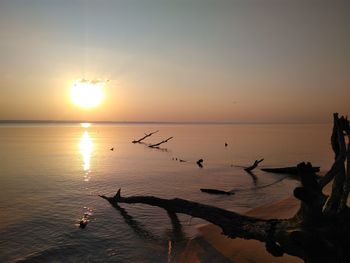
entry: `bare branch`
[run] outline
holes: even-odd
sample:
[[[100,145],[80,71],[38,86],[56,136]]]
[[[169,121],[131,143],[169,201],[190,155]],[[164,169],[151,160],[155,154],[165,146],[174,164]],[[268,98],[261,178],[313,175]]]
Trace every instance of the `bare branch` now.
[[[299,170],[297,166],[292,166],[290,167],[285,167],[267,168],[261,168],[262,171],[272,173],[283,174],[294,175],[298,175],[299,171],[297,170]],[[320,167],[312,167],[310,171],[310,172],[315,173],[320,171]]]
[[[294,239],[289,238],[290,234],[294,234],[296,226],[288,220],[278,219],[266,220],[243,215],[230,211],[213,206],[207,205],[178,198],[172,199],[165,199],[152,196],[139,196],[121,197],[120,188],[114,197],[99,196],[110,202],[114,207],[121,203],[136,204],[145,204],[162,208],[171,213],[180,213],[203,219],[220,227],[225,235],[231,238],[239,237],[245,239],[252,239],[261,241],[266,243],[266,249],[275,256],[280,256],[284,253],[297,256],[301,258],[305,258],[305,253],[302,247],[294,243]],[[302,235],[299,239],[303,238],[307,238]],[[293,231],[291,232],[288,230],[290,227]]]
[[[243,169],[247,172],[250,172],[255,169],[258,165],[260,163],[265,160],[263,159],[259,159],[261,160],[255,160],[254,164],[253,165]]]
[[[173,138],[174,137],[171,137],[167,138],[168,139],[162,141],[158,143],[149,145],[150,148],[157,148],[162,144],[167,142]]]
[[[132,143],[140,143],[145,139],[149,137],[158,132],[160,131],[158,130],[153,132],[152,132],[148,134],[145,134],[145,136],[137,140],[133,140]]]
[[[243,215],[216,207],[186,200],[177,198],[173,199],[165,199],[152,196],[139,196],[121,197],[120,188],[114,197],[99,196],[109,201],[113,206],[119,203],[126,203],[131,204],[140,203],[160,207],[173,213],[181,213],[200,218],[217,225],[222,228],[224,234],[232,238],[239,237],[247,239],[254,239],[264,241],[267,239],[269,227],[270,223],[266,220],[256,218]]]

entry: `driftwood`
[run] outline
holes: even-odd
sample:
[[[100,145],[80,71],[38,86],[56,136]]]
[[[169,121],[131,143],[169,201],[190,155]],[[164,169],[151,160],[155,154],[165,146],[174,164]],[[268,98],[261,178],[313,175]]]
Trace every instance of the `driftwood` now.
[[[259,159],[261,160],[255,160],[255,163],[254,161],[253,165],[250,166],[243,169],[247,172],[250,172],[255,169],[258,165],[260,163],[265,160],[263,159]]]
[[[261,168],[261,170],[266,172],[273,173],[283,174],[296,175],[298,174],[298,169],[295,165],[295,167],[287,167],[269,168]],[[312,172],[315,173],[320,171],[320,167],[312,167]]]
[[[167,138],[168,139],[162,141],[158,143],[149,145],[150,148],[159,148],[160,145],[165,143],[172,139],[174,137],[171,137]]]
[[[334,114],[334,125],[331,142],[335,157],[335,162],[326,176],[318,180],[314,173],[310,163],[301,163],[297,166],[299,175],[301,179],[301,186],[294,189],[294,196],[301,201],[299,210],[296,215],[288,219],[276,219],[266,220],[243,215],[213,206],[197,203],[182,199],[165,199],[152,196],[138,196],[122,197],[120,189],[114,197],[101,196],[113,205],[121,203],[141,203],[160,207],[173,213],[181,213],[206,220],[220,227],[225,235],[231,238],[255,239],[265,243],[267,251],[276,256],[280,256],[286,253],[300,258],[309,263],[350,262],[350,210],[347,204],[350,186],[350,166],[349,162],[350,156],[350,134],[349,121],[343,117],[339,118],[338,114]],[[333,180],[332,189],[330,196],[323,195],[322,188]],[[345,137],[348,137],[347,147]]]
[[[153,132],[152,132],[148,134],[146,132],[145,136],[137,140],[133,140],[132,143],[136,144],[134,143],[140,143],[145,139],[149,137],[158,132],[160,132],[158,130]]]
[[[201,188],[200,191],[203,192],[211,194],[226,195],[234,195],[234,192],[229,191],[225,191],[217,189],[203,188]]]

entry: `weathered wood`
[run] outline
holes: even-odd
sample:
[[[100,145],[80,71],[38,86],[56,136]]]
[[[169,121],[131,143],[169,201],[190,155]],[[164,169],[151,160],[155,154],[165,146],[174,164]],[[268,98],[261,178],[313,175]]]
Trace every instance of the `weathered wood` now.
[[[344,206],[340,205],[341,198],[343,194],[343,189],[345,178],[345,165],[344,163],[346,159],[346,148],[344,135],[343,130],[344,125],[343,122],[343,117],[341,118],[338,117],[338,114],[334,114],[334,125],[336,130],[337,148],[335,164],[337,173],[335,174],[332,186],[332,193],[327,202],[324,209],[324,213],[330,216],[334,216],[338,212],[344,209]]]
[[[267,238],[269,226],[269,221],[243,215],[216,207],[186,200],[177,198],[173,199],[165,199],[152,196],[137,196],[125,197],[121,196],[121,190],[120,188],[114,197],[99,196],[109,201],[113,205],[120,203],[126,203],[131,204],[140,203],[160,207],[168,211],[175,213],[181,213],[200,218],[220,226],[225,234],[231,237],[243,237],[249,239],[255,239],[263,241]]]
[[[137,140],[133,140],[132,143],[136,144],[134,143],[140,143],[145,139],[149,137],[158,132],[160,132],[158,130],[153,132],[152,132],[148,134],[146,132],[145,136]]]
[[[331,143],[332,149],[334,153],[335,158],[334,156],[335,161],[332,166],[331,168],[320,181],[320,185],[322,188],[333,180],[335,176],[338,172],[339,166],[336,160],[337,160],[339,153],[339,145],[337,137],[338,137],[337,124],[338,117],[338,113],[334,113],[333,116],[333,126],[331,138]]]

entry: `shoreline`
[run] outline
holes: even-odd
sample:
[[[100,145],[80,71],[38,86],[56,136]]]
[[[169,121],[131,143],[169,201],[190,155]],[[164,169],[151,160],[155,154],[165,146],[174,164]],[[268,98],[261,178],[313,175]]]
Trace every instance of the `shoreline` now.
[[[254,240],[249,240],[238,238],[233,239],[226,237],[218,226],[211,224],[206,224],[197,227],[199,235],[188,242],[184,251],[180,256],[179,262],[184,263],[205,263],[209,262],[224,263],[236,262],[241,263],[263,263],[267,262],[274,263],[301,263],[305,261],[297,257],[286,254],[280,257],[275,257],[265,250],[265,243]],[[292,196],[270,204],[265,204],[252,209],[243,214],[264,219],[286,219],[295,215],[300,207],[300,201],[293,196]],[[331,192],[331,184],[328,184],[323,191],[326,195]]]
[[[222,234],[220,228],[212,224],[207,224],[202,226],[197,227],[199,235],[188,242],[186,247],[180,258],[180,263],[201,263],[208,262],[227,263],[231,262],[248,263],[256,263],[269,262],[278,263],[282,262],[289,263],[300,263],[304,261],[299,258],[285,254],[281,257],[275,257],[266,251],[264,243],[254,240],[247,240],[239,238],[233,239],[227,237]],[[288,198],[271,204],[266,204],[252,209],[245,213],[247,215],[257,217],[264,219],[270,219],[274,218],[281,219],[287,218],[292,216],[299,210],[299,201],[292,196]]]

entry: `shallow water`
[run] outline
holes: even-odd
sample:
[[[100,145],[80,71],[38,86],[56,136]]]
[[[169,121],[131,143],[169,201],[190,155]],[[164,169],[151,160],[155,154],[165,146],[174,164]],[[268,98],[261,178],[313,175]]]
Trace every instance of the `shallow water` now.
[[[121,187],[123,195],[155,195],[166,198],[179,197],[214,205],[227,209],[243,212],[260,205],[273,202],[289,196],[298,182],[290,177],[266,188],[255,188],[278,181],[283,175],[265,173],[257,169],[254,178],[242,170],[239,166],[250,165],[255,159],[266,158],[261,167],[294,165],[301,161],[311,161],[313,165],[321,166],[321,171],[328,170],[333,158],[329,142],[331,125],[178,125],[143,124],[93,125],[85,128],[77,124],[65,125],[8,125],[2,124],[0,130],[0,262],[24,261],[34,262],[170,262],[181,252],[188,239],[196,235],[196,225],[206,222],[183,215],[179,216],[183,231],[173,227],[165,211],[158,208],[141,205],[123,205],[118,211],[96,195],[100,194],[113,195]],[[144,142],[158,142],[171,136],[175,137],[159,149],[152,149],[142,144],[131,144],[132,139],[143,137],[144,132],[159,131]],[[199,188],[214,188],[238,191],[232,196],[214,196],[199,192]],[[78,223],[85,216],[89,221],[85,229],[80,229]],[[194,163],[200,158],[204,159],[204,167],[200,168]],[[176,158],[183,159],[187,162],[178,162]],[[226,141],[229,147],[223,146]]]

